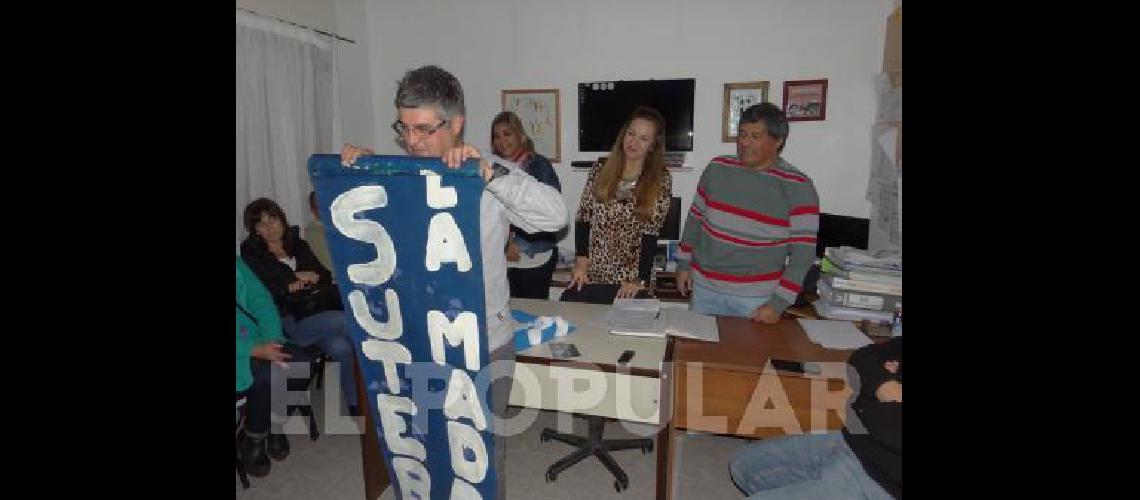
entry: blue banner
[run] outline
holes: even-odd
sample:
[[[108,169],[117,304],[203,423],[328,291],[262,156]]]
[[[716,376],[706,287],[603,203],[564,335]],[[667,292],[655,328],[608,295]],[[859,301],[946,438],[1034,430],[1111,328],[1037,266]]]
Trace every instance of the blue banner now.
[[[484,187],[477,160],[469,160],[459,170],[448,169],[439,159],[397,156],[365,156],[352,166],[342,166],[338,155],[312,155],[308,166],[345,310],[358,357],[383,454],[398,497],[408,499],[495,498],[497,475],[493,467],[494,447],[487,376],[478,376],[489,361],[479,223],[480,201]]]

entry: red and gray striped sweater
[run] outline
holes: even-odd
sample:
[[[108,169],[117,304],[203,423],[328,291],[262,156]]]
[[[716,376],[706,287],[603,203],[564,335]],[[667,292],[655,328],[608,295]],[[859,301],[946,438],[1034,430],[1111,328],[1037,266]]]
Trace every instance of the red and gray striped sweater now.
[[[803,280],[814,260],[818,225],[819,203],[813,183],[804,173],[779,157],[770,169],[756,170],[746,167],[732,155],[713,158],[702,174],[688,214],[678,252],[678,271],[690,271],[693,284],[725,294],[750,297],[769,297],[767,304],[781,313],[793,302],[801,289]]]

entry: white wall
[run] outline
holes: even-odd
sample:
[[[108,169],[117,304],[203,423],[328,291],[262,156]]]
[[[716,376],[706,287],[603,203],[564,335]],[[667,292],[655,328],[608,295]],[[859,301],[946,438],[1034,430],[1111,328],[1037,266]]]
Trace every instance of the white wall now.
[[[829,78],[826,122],[793,122],[784,157],[812,177],[821,196],[821,211],[867,218],[870,206],[864,197],[869,172],[871,127],[874,117],[873,77],[881,68],[885,26],[892,0],[485,0],[428,0],[414,1],[368,0],[367,20],[376,138],[366,143],[382,154],[402,154],[386,126],[396,118],[392,103],[396,82],[407,69],[435,63],[457,75],[464,87],[468,114],[467,141],[488,149],[489,121],[500,109],[500,90],[515,88],[561,88],[562,126],[562,164],[555,165],[569,207],[576,209],[586,173],[573,171],[568,162],[595,159],[599,154],[577,152],[577,82],[661,78],[696,78],[694,149],[686,160],[695,170],[674,174],[674,194],[683,198],[686,212],[702,168],[715,155],[735,152],[735,145],[720,142],[723,83],[762,80],[771,81],[769,100],[781,104],[783,80]]]
[[[347,142],[357,144],[371,144],[375,142],[377,134],[374,122],[375,114],[370,51],[367,0],[334,0],[337,34],[355,41],[355,43],[337,42],[334,47],[338,72],[339,130],[339,136],[334,138],[334,142]],[[339,145],[337,150],[321,153],[339,153]]]

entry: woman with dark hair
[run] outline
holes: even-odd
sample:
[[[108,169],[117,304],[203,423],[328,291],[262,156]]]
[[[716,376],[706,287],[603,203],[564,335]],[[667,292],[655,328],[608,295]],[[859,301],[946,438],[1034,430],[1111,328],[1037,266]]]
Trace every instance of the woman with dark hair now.
[[[506,249],[507,271],[511,297],[548,299],[551,280],[558,258],[557,233],[547,232],[528,233],[512,225]],[[491,145],[495,154],[514,162],[537,180],[560,191],[560,182],[549,160],[534,150],[533,142],[526,133],[518,116],[509,110],[497,114],[492,123]]]
[[[299,235],[299,227],[288,225],[285,214],[278,204],[267,198],[260,198],[247,205],[244,212],[244,222],[249,235],[241,244],[241,256],[270,292],[281,314],[284,334],[300,346],[317,345],[339,365],[341,390],[351,414],[358,414],[354,371],[355,355],[354,344],[348,333],[343,310],[326,310],[297,319],[286,307],[286,300],[290,294],[302,291],[311,286],[331,283],[331,272],[321,264],[309,246]]]
[[[606,160],[593,166],[584,188],[575,223],[576,260],[570,285],[562,300],[575,300],[575,285],[580,293],[584,285],[594,283],[611,285],[601,293],[607,297],[589,296],[579,299],[592,302],[612,302],[609,288],[616,290],[616,298],[631,298],[639,295],[648,288],[658,236],[668,210],[672,191],[671,176],[664,164],[665,121],[661,114],[653,108],[638,106],[621,128]]]

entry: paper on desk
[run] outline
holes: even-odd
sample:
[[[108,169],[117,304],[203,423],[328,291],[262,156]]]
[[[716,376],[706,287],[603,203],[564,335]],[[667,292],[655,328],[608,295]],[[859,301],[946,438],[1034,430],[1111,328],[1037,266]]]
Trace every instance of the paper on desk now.
[[[656,299],[616,299],[607,316],[607,325],[612,333],[625,335],[663,336],[665,322],[661,312],[660,302]]]
[[[814,320],[799,318],[797,320],[803,328],[812,342],[830,349],[855,349],[872,343],[871,339],[855,327],[853,323],[846,321],[822,320]]]
[[[719,342],[719,333],[715,317],[693,312],[687,309],[675,308],[665,308],[662,313],[666,320],[665,333],[669,335],[712,342]]]

